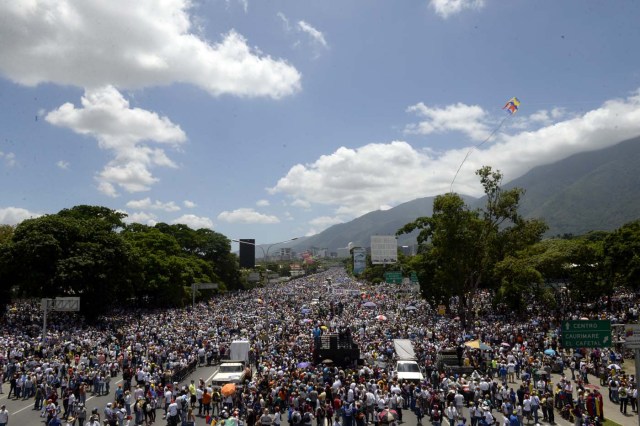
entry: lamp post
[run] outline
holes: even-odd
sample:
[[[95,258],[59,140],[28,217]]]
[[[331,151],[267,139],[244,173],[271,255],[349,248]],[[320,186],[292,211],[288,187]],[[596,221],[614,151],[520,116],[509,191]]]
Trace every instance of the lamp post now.
[[[269,251],[273,246],[297,240],[299,239],[299,237],[296,237],[282,241],[270,244],[267,248],[266,253],[262,246],[254,243],[251,243],[247,241],[243,241],[239,239],[230,239],[230,241],[239,243],[240,244],[248,244],[260,248],[263,254],[263,259],[265,263],[265,271],[269,271],[266,268],[266,264],[269,253]],[[268,282],[268,275],[266,281]]]

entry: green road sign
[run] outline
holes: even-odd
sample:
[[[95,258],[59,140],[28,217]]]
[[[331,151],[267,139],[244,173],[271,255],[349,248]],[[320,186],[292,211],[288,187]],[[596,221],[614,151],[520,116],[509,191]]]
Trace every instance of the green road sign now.
[[[411,272],[410,279],[412,283],[418,283],[418,277],[416,272]]]
[[[385,281],[386,283],[390,283],[401,284],[403,279],[402,274],[400,271],[388,271],[390,272],[385,272]]]
[[[611,324],[609,320],[571,320],[562,322],[562,346],[565,348],[602,348],[611,346]]]

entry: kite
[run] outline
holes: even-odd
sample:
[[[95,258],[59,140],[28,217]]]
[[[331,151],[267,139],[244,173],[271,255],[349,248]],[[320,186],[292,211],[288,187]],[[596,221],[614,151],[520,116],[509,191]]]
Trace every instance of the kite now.
[[[518,111],[520,104],[520,100],[516,97],[509,99],[502,109],[506,111],[508,114],[489,135],[487,138],[480,143],[470,148],[457,170],[451,182],[450,188],[450,192],[453,192],[453,185],[457,176],[463,165],[473,150],[480,147],[493,137],[496,134],[508,117],[514,115]]]
[[[514,115],[518,110],[520,103],[520,102],[517,97],[513,97],[508,101],[502,109],[506,109],[509,114]]]

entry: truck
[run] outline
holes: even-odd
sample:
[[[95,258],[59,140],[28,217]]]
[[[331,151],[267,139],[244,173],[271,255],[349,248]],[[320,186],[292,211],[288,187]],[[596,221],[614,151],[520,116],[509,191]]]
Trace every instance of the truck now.
[[[396,361],[395,373],[399,382],[410,382],[419,383],[424,380],[424,376],[417,361],[411,340],[407,339],[393,339],[394,347],[397,360]]]
[[[229,347],[229,359],[222,361],[217,371],[212,378],[212,385],[221,387],[228,383],[241,384],[246,380],[251,378],[251,370],[249,363],[250,342],[247,340],[233,340]]]

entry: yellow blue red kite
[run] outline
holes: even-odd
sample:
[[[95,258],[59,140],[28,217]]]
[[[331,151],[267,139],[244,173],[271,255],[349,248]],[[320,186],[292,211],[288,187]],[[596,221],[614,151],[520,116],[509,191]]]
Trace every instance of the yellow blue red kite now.
[[[492,138],[498,131],[509,116],[506,116],[498,125],[487,137],[487,138],[480,143],[475,146],[472,146],[466,154],[460,165],[457,170],[451,182],[450,192],[453,192],[453,185],[458,174],[463,165],[473,150],[480,147]],[[518,110],[520,105],[520,101],[517,97],[513,97],[506,103],[502,109],[507,110],[510,116],[514,115]]]
[[[520,102],[517,97],[513,97],[508,101],[502,109],[506,109],[511,115],[515,114],[518,110],[520,103]]]

